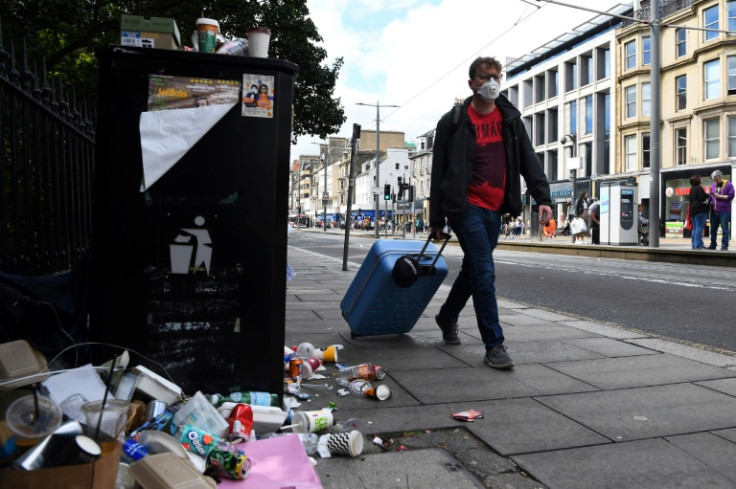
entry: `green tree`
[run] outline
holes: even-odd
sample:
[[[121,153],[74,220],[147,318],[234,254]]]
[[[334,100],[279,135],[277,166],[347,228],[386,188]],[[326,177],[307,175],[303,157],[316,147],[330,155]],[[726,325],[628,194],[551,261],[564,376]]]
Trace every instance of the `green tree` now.
[[[317,44],[323,40],[309,15],[305,0],[210,0],[206,2],[186,0],[3,0],[0,4],[3,45],[8,52],[12,41],[17,66],[21,64],[21,44],[25,38],[29,67],[41,73],[43,60],[52,79],[70,83],[75,87],[77,99],[84,99],[89,108],[95,105],[97,90],[97,61],[94,50],[102,46],[119,43],[121,13],[174,18],[182,36],[182,44],[190,45],[196,19],[203,16],[218,20],[225,37],[244,37],[248,28],[259,25],[269,27],[272,33],[269,53],[271,57],[289,60],[299,66],[294,95],[294,138],[308,134],[324,138],[337,132],[346,119],[340,99],[334,96],[335,85],[343,60],[339,57],[331,65],[325,62],[328,53]]]

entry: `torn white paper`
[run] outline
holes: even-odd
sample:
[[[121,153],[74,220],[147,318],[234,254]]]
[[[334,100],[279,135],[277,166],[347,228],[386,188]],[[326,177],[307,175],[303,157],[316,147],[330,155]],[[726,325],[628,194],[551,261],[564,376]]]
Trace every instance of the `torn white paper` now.
[[[228,111],[234,107],[235,103],[230,104],[212,105],[202,107],[171,110],[165,110],[141,113],[139,125],[140,132],[143,169],[143,181],[141,187],[141,192],[145,192],[149,188],[168,171],[219,121],[223,118]]]
[[[90,363],[81,367],[76,368],[59,374],[53,375],[41,384],[48,390],[50,398],[60,404],[66,399],[73,394],[80,394],[88,401],[102,400],[105,390],[105,386],[94,367]],[[110,399],[114,397],[110,394],[108,394]]]

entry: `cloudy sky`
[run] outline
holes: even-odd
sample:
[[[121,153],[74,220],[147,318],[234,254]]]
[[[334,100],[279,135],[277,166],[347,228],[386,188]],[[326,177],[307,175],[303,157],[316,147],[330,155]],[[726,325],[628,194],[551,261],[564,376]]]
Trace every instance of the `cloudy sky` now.
[[[348,120],[336,136],[350,138],[354,122],[360,124],[362,128],[376,130],[376,108],[356,105],[362,103],[400,106],[400,108],[380,108],[381,131],[403,131],[407,142],[413,142],[420,135],[432,129],[441,115],[451,108],[455,98],[469,96],[467,68],[476,56],[494,56],[502,62],[525,54],[594,17],[595,13],[532,0],[307,0],[310,16],[321,34],[330,65],[337,57],[343,57],[344,63],[337,82],[336,96],[340,97]],[[569,4],[604,11],[618,4],[630,4],[632,0],[562,0]],[[317,138],[302,136],[291,149],[292,162],[301,154],[318,154]]]

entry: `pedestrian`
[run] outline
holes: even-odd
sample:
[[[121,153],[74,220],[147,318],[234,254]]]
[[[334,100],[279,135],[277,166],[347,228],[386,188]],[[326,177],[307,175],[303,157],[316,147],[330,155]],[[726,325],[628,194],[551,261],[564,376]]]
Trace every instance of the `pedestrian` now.
[[[711,202],[712,210],[710,220],[710,244],[709,249],[715,250],[717,246],[717,232],[720,225],[722,235],[721,250],[728,251],[730,232],[731,210],[731,203],[734,198],[734,187],[732,183],[723,178],[721,170],[715,170],[711,175],[713,182],[710,187]]]
[[[502,213],[509,212],[513,215],[521,214],[521,175],[530,194],[538,202],[539,223],[545,225],[552,216],[549,185],[527,134],[519,112],[500,92],[501,64],[493,57],[478,57],[470,64],[468,85],[473,95],[444,115],[438,123],[434,142],[430,202],[430,232],[435,239],[441,239],[446,218],[452,228],[464,253],[461,268],[445,301],[435,318],[446,344],[459,344],[458,318],[468,299],[472,296],[478,328],[486,351],[484,362],[495,369],[511,369],[514,365],[504,344],[504,335],[499,321],[495,287],[495,270],[492,252],[497,245]]]
[[[710,206],[710,198],[701,185],[702,179],[699,174],[694,174],[690,179],[691,187],[689,193],[689,214],[692,222],[691,239],[691,245],[693,249],[704,249],[703,233]]]
[[[587,236],[587,227],[588,215],[587,206],[588,208],[587,199],[587,190],[582,190],[575,204],[574,210],[575,214],[575,219],[581,219],[583,222],[577,222],[573,220],[571,224],[571,228],[574,234],[573,242],[579,244],[584,244]]]
[[[590,220],[590,226],[591,240],[592,244],[600,245],[600,202],[596,199],[591,199],[591,202],[588,208],[588,212]]]
[[[557,228],[557,224],[556,219],[552,218],[549,223],[548,229],[550,237],[552,238],[556,238]]]
[[[649,242],[648,237],[648,228],[649,220],[644,216],[643,211],[643,205],[639,203],[638,208],[638,222],[637,226],[638,236],[639,243],[644,246],[648,246]]]

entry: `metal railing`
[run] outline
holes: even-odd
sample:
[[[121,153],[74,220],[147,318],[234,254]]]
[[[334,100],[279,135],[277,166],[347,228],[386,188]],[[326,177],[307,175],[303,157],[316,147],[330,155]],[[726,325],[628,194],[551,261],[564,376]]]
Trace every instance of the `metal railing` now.
[[[94,127],[87,117],[86,106],[80,113],[73,90],[70,94],[60,76],[50,80],[46,72],[44,59],[40,76],[28,67],[25,40],[22,46],[20,67],[16,65],[14,45],[10,43],[10,52],[4,49],[0,33],[0,140],[2,144],[0,156],[0,269],[9,273],[25,275],[49,274],[67,270],[86,253],[91,230],[91,194],[94,163]]]
[[[693,0],[665,0],[660,6],[660,18],[665,19],[669,16],[682,10],[691,7]],[[639,20],[648,22],[651,18],[650,4],[643,4],[641,9],[634,11],[632,17]],[[624,20],[621,27],[625,28],[637,23],[632,20]]]

